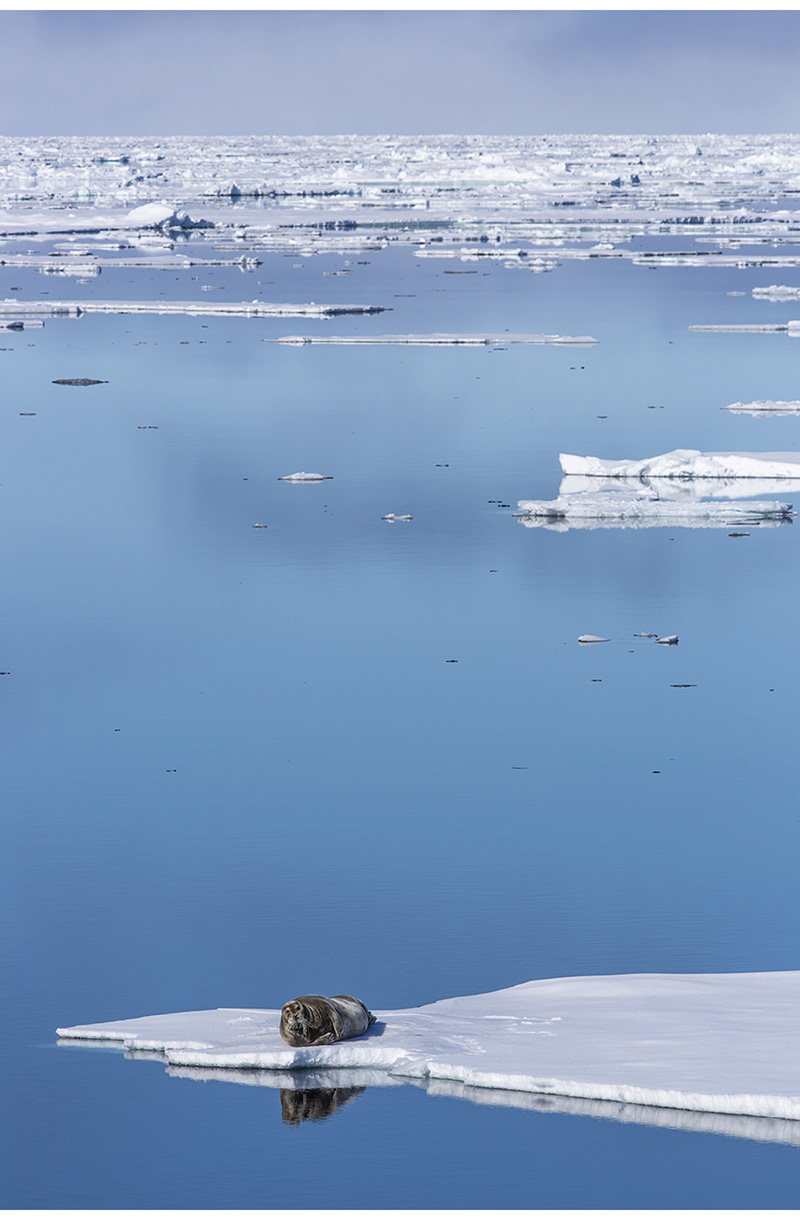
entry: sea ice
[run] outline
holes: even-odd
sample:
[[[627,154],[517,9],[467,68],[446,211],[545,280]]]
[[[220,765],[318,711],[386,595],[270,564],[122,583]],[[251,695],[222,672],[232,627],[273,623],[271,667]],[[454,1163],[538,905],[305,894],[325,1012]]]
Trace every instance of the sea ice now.
[[[507,1090],[636,1105],[761,1118],[800,1120],[800,1033],[796,1019],[800,1001],[800,971],[731,974],[655,974],[592,976],[534,981],[483,995],[448,999],[406,1010],[376,1011],[377,1022],[363,1037],[327,1046],[289,1049],[279,1036],[280,1010],[228,1008],[136,1018],[58,1029],[58,1037],[66,1043],[120,1044],[132,1055],[157,1056],[175,1068],[209,1070],[268,1070],[282,1075],[331,1069],[366,1069],[416,1081],[436,1092],[444,1081],[481,1090]]]
[[[286,481],[298,483],[313,482],[319,482],[327,479],[331,479],[334,477],[317,473],[309,473],[300,471],[287,476],[279,476],[279,481]]]
[[[793,415],[800,414],[800,401],[794,400],[790,401],[772,400],[756,400],[749,403],[737,402],[721,408],[736,414],[747,414],[764,417],[780,415]]]
[[[559,458],[563,472],[568,475],[588,475],[608,477],[641,478],[651,476],[662,478],[783,478],[800,478],[800,452],[759,453],[755,452],[702,452],[691,449],[678,449],[668,453],[645,459],[608,460],[595,457],[560,454]]]
[[[384,312],[384,307],[359,305],[329,305],[313,303],[299,304],[272,303],[256,300],[250,302],[198,301],[183,302],[166,300],[152,301],[28,301],[8,299],[0,302],[0,312],[10,315],[33,316],[79,316],[90,313],[119,314],[167,314],[260,317],[311,317],[326,318],[335,316],[372,314]]]
[[[791,336],[796,337],[800,336],[800,320],[791,320],[785,323],[778,323],[772,324],[764,323],[724,324],[702,324],[692,325],[687,328],[691,331],[749,333],[787,333]]]
[[[325,336],[284,336],[276,339],[264,338],[262,342],[274,342],[297,345],[315,344],[352,345],[453,345],[486,346],[501,344],[552,344],[570,346],[592,346],[598,341],[590,336],[571,336],[536,334],[443,334],[431,333],[429,334]]]

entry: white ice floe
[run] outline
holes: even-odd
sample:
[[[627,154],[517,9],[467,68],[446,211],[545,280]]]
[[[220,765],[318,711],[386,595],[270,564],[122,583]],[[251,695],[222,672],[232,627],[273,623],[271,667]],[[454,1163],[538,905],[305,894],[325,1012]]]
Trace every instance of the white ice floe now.
[[[795,515],[790,504],[771,501],[678,500],[661,498],[655,490],[643,484],[637,492],[609,490],[594,492],[587,491],[563,495],[552,501],[519,500],[517,518],[527,527],[542,526],[562,532],[570,529],[670,527],[709,528],[743,524],[756,526],[773,525],[792,520]]]
[[[334,477],[317,473],[310,473],[301,471],[287,476],[279,476],[279,481],[286,481],[298,483],[320,482]]]
[[[586,634],[579,637],[577,642],[582,645],[596,644],[602,642],[610,642],[608,638]]]
[[[410,345],[439,346],[443,345],[486,346],[513,344],[552,344],[568,346],[592,346],[598,341],[590,336],[572,336],[537,334],[443,334],[431,333],[427,334],[385,335],[314,336],[283,336],[277,339],[265,338],[263,342],[276,342],[293,345],[319,344],[348,345]]]
[[[132,1055],[156,1055],[177,1069],[273,1071],[288,1085],[291,1073],[310,1072],[331,1069],[365,1069],[424,1084],[431,1091],[449,1091],[451,1084],[482,1090],[498,1090],[774,1120],[800,1120],[800,971],[739,974],[609,975],[534,981],[492,993],[443,1000],[416,1008],[376,1012],[377,1022],[363,1037],[327,1046],[290,1049],[279,1037],[280,1010],[226,1008],[79,1025],[56,1031],[62,1040],[125,1046]]]
[[[390,513],[382,516],[381,520],[392,522],[405,522],[413,520],[412,515],[401,515]]]
[[[785,333],[795,337],[800,337],[800,320],[791,320],[785,323],[777,323],[773,324],[765,323],[721,324],[701,324],[688,326],[689,331],[709,332],[756,333]]]
[[[166,300],[152,301],[19,301],[6,299],[0,303],[0,312],[14,316],[68,316],[77,317],[90,313],[117,314],[166,314],[259,317],[311,317],[326,318],[335,316],[372,314],[384,312],[384,307],[360,305],[329,305],[312,302],[305,304],[272,303],[256,300],[250,302],[196,301],[183,302]]]
[[[143,228],[178,229],[182,230],[213,227],[213,222],[201,219],[197,220],[192,219],[186,212],[180,211],[168,205],[156,203],[150,203],[138,207],[129,212],[126,218],[129,225]]]
[[[656,642],[663,645],[677,645],[679,642],[679,637],[676,635],[671,635],[658,638]]]
[[[800,414],[800,401],[796,400],[787,401],[775,400],[756,400],[749,403],[737,402],[721,408],[736,414],[745,414],[764,417],[782,415],[793,415]]]
[[[800,478],[800,452],[703,452],[692,449],[679,449],[650,458],[638,459],[609,460],[595,457],[560,454],[559,459],[564,474],[601,476],[607,478],[640,478],[652,476],[660,478],[738,478]]]
[[[800,287],[796,287],[781,285],[772,285],[764,287],[754,287],[752,290],[752,296],[757,299],[766,299],[772,301],[783,301],[793,299],[800,299]]]

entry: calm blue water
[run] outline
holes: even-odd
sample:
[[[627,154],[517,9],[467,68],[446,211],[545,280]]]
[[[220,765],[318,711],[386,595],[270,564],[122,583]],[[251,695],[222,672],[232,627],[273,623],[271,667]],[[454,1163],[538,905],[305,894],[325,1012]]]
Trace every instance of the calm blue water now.
[[[202,272],[230,298],[392,304],[393,314],[325,321],[86,316],[0,337],[3,550],[1,696],[6,755],[1,898],[7,1165],[1,1205],[26,1208],[660,1208],[795,1207],[798,1149],[573,1116],[484,1107],[407,1088],[369,1089],[325,1122],[285,1127],[277,1090],[169,1078],[159,1063],[127,1063],[120,1053],[55,1047],[55,1026],[223,1005],[278,1007],[294,994],[352,992],[373,1008],[406,1007],[545,977],[616,972],[777,970],[798,968],[797,645],[800,525],[788,525],[733,540],[725,530],[532,531],[511,516],[518,498],[552,498],[560,482],[558,451],[635,458],[675,448],[789,450],[800,445],[800,418],[757,420],[719,410],[735,400],[798,398],[798,349],[787,336],[689,333],[693,322],[786,321],[793,307],[751,300],[750,288],[775,281],[775,270],[645,269],[618,262],[568,263],[547,276],[502,269],[448,277],[457,264],[417,261],[409,250],[383,250],[342,278],[321,277],[344,260],[270,257],[252,274],[220,268]],[[506,350],[287,347],[261,342],[269,335],[502,329],[595,335],[596,348],[512,347]],[[33,272],[1,268],[0,299],[16,284],[24,297],[200,295],[189,273],[104,271],[101,286],[57,285]],[[303,468],[335,476],[318,486],[291,486],[277,477]],[[681,636],[676,649],[633,638],[641,630]],[[107,378],[88,389],[52,385],[55,377]],[[578,647],[583,632],[611,637],[602,647]],[[385,512],[413,513],[413,523],[385,524]]]

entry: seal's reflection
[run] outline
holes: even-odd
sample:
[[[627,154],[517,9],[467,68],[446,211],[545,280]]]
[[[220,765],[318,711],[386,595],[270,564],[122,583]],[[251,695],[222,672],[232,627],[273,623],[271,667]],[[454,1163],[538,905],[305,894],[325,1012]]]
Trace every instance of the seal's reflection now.
[[[282,1119],[286,1125],[297,1125],[307,1121],[320,1122],[329,1118],[339,1109],[353,1100],[365,1091],[366,1085],[361,1087],[297,1089],[280,1088]]]

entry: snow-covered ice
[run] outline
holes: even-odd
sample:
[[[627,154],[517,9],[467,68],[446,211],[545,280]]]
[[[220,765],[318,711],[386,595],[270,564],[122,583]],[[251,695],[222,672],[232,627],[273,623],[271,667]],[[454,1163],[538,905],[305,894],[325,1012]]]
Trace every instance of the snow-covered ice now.
[[[483,995],[447,999],[412,1009],[376,1011],[377,1023],[361,1038],[326,1046],[289,1049],[279,1035],[280,1010],[225,1008],[79,1025],[56,1031],[61,1040],[121,1045],[134,1054],[155,1053],[174,1068],[264,1070],[285,1073],[334,1069],[368,1069],[422,1082],[430,1089],[443,1080],[479,1089],[501,1090],[769,1119],[800,1119],[800,971],[733,974],[655,974],[590,976],[534,981]]]
[[[679,449],[650,458],[613,460],[560,453],[559,458],[563,474],[601,476],[607,478],[640,478],[647,477],[691,479],[696,478],[768,478],[773,479],[800,478],[800,452],[703,452],[692,449]]]
[[[285,476],[279,476],[279,481],[286,481],[296,483],[300,483],[319,482],[333,478],[333,476],[301,471]]]

